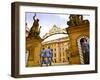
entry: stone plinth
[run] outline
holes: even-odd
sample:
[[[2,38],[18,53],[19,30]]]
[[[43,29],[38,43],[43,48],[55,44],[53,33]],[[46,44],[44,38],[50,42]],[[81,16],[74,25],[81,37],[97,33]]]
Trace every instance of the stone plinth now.
[[[35,66],[39,66],[40,64],[40,57],[41,43],[42,39],[38,36],[34,36],[30,38],[26,38],[26,50],[30,51],[29,52],[27,64],[26,66],[29,67]]]

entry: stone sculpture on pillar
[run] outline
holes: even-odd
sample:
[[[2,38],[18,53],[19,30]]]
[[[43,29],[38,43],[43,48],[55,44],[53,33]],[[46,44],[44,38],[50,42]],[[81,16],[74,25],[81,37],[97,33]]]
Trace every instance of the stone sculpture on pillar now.
[[[40,58],[39,54],[40,56],[41,44],[42,40],[40,36],[39,37],[41,26],[39,28],[39,19],[37,18],[36,20],[36,13],[33,17],[33,23],[28,35],[28,37],[26,37],[26,50],[30,51],[29,52],[27,64],[26,63],[27,67],[28,67],[40,65],[40,61],[39,63],[40,60]]]
[[[35,19],[36,17],[36,13],[33,17],[33,21],[34,19],[33,24],[31,28],[29,33],[29,37],[38,36],[39,36],[40,32],[41,26],[39,28],[39,19],[37,19],[39,18]]]
[[[79,15],[71,14],[69,17],[69,21],[67,21],[67,24],[70,26],[78,26],[84,24],[88,24],[90,22],[87,20],[83,20],[83,15]]]

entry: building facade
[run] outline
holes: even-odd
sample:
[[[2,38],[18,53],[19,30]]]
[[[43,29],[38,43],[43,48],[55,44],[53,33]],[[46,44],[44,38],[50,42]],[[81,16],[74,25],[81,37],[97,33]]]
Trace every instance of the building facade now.
[[[42,48],[45,48],[45,51],[49,46],[51,50],[52,48],[53,52],[53,58],[51,59],[53,59],[52,63],[55,64],[64,64],[62,63],[68,64],[69,63],[68,59],[68,55],[69,43],[69,38],[68,37],[65,37],[61,38],[49,41],[43,42],[42,43]]]

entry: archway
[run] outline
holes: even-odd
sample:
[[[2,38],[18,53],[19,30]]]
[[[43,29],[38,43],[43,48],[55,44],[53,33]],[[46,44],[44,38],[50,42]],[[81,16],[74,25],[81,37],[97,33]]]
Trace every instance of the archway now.
[[[48,30],[50,31],[44,35],[42,39],[44,40],[51,36],[58,34],[67,34],[67,33],[66,29],[62,29],[58,27],[55,25],[51,28],[53,29]]]
[[[81,64],[89,64],[89,38],[87,36],[82,36],[77,39],[78,49],[79,50],[80,62]],[[88,46],[88,47],[85,47],[85,46]],[[88,52],[87,55],[86,52]],[[86,49],[88,50],[86,51]],[[84,42],[86,42],[84,43]],[[85,44],[86,43],[86,44]]]

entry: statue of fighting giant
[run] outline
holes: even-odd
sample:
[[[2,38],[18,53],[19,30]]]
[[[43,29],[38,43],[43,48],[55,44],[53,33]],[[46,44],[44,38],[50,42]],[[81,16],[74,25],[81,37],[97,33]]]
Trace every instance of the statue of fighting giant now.
[[[35,15],[34,14],[33,19],[34,21],[29,33],[29,37],[38,36],[39,36],[40,32],[41,26],[39,28],[39,19],[37,18],[36,20],[36,12]]]

